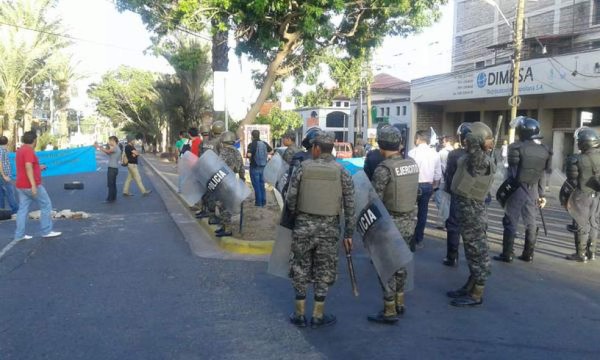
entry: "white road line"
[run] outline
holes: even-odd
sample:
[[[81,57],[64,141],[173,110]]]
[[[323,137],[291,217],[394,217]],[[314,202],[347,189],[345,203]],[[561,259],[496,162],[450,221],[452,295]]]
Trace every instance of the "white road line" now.
[[[16,239],[12,241],[1,250],[3,251],[0,251],[0,259],[13,247],[19,242],[24,239]]]

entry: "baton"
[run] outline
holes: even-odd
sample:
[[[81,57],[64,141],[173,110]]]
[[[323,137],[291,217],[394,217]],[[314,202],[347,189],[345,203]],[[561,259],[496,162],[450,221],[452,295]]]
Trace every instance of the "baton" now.
[[[347,246],[345,242],[344,243],[344,247],[346,255],[347,264],[351,282],[352,288],[352,289],[354,296],[358,297],[359,295],[356,278],[354,270],[353,262],[352,258],[351,251]]]
[[[542,209],[543,208],[539,207],[539,211],[542,223],[545,236],[548,236],[546,225],[546,224]]]

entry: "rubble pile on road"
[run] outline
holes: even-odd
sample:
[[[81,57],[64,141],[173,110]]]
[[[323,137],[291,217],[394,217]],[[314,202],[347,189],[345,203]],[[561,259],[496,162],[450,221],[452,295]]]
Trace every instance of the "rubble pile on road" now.
[[[69,209],[65,209],[60,211],[55,211],[53,210],[51,214],[53,219],[86,219],[91,218],[89,214],[83,211],[73,211]],[[40,210],[36,210],[29,213],[28,218],[34,220],[39,220],[41,216]],[[16,214],[12,216],[12,220],[16,220]]]

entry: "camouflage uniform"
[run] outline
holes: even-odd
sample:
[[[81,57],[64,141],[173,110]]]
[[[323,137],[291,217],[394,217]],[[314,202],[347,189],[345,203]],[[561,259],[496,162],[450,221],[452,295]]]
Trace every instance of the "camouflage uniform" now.
[[[306,296],[308,282],[314,282],[314,288],[315,298],[326,298],[329,286],[333,284],[337,277],[337,271],[338,251],[337,244],[340,238],[340,216],[321,216],[308,214],[296,211],[298,203],[300,185],[305,164],[312,162],[308,160],[303,162],[293,175],[288,189],[286,201],[291,212],[297,215],[293,232],[293,238],[290,255],[290,277],[297,296],[304,297]],[[318,159],[311,160],[320,163],[333,163],[340,168],[341,175],[343,206],[345,221],[344,238],[351,238],[354,231],[355,222],[354,199],[354,188],[352,177],[342,166],[335,163],[335,158],[330,154],[323,153]]]
[[[209,193],[203,194],[202,201],[203,207],[209,214],[212,219],[216,219],[215,211],[216,205],[216,199]],[[214,151],[217,155],[219,155],[221,147],[220,139],[217,137],[211,137],[211,138],[202,142],[201,149],[201,154],[206,151],[210,150]]]
[[[244,163],[242,157],[240,153],[233,145],[227,144],[223,144],[219,155],[220,157],[234,173],[238,174],[241,180],[245,179],[245,174]],[[219,218],[223,226],[227,226],[231,224],[231,219],[232,215],[231,212],[225,209],[220,201],[216,201],[216,208],[219,209]]]
[[[293,145],[288,146],[284,152],[282,157],[285,162],[290,165],[292,164],[292,160],[295,154],[303,150],[299,149],[295,144],[291,144]]]
[[[457,206],[457,216],[463,241],[466,257],[471,275],[477,283],[483,285],[491,273],[491,268],[490,259],[488,254],[487,233],[487,215],[485,203],[470,199],[458,195],[456,196]]]
[[[399,230],[406,243],[410,246],[413,238],[416,224],[415,220],[416,212],[414,211],[403,213],[390,212],[395,225]],[[386,187],[391,181],[391,174],[388,168],[387,168],[379,164],[376,168],[371,182],[379,198],[383,200],[384,194]],[[396,273],[393,278],[389,280],[387,286],[383,286],[384,290],[384,298],[392,298],[396,292],[403,292],[407,276],[407,272],[405,268],[403,268]],[[391,157],[401,157],[399,154]]]

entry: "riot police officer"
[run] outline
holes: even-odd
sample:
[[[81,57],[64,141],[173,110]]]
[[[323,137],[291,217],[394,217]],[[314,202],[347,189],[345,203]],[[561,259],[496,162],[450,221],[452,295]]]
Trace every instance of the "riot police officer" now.
[[[505,204],[505,214],[503,220],[504,231],[503,236],[503,249],[500,255],[494,256],[494,260],[510,263],[513,259],[513,248],[519,219],[521,216],[525,229],[525,243],[522,255],[518,257],[521,261],[532,262],[538,229],[536,223],[536,207],[545,207],[546,201],[544,196],[545,180],[545,174],[551,165],[551,151],[544,145],[537,143],[533,140],[542,139],[539,122],[533,118],[525,117],[519,117],[515,120],[516,132],[520,140],[510,145],[508,149],[508,178],[505,184],[509,184],[515,190],[507,198]]]
[[[415,161],[411,158],[404,159],[400,153],[401,139],[401,134],[399,130],[392,126],[381,127],[377,138],[379,149],[385,160],[378,164],[371,180],[374,189],[390,214],[404,241],[410,246],[415,228],[416,204],[418,188],[418,179],[419,169]],[[387,284],[381,283],[384,294],[384,310],[378,313],[367,317],[369,321],[390,324],[395,323],[398,319],[398,315],[404,313],[404,289],[408,271],[402,267],[391,279]]]
[[[219,155],[220,149],[220,138],[221,134],[225,131],[225,125],[223,121],[215,121],[211,127],[211,135],[209,141],[203,141],[202,146],[202,153],[210,149]]]
[[[220,135],[225,131],[225,125],[223,121],[214,121],[211,127],[211,135],[209,139],[202,141],[201,148],[201,155],[208,150],[212,150],[219,156],[221,145]],[[220,224],[220,221],[215,212],[216,202],[210,194],[206,193],[202,199],[203,210],[197,213],[195,217],[199,219],[208,217],[210,225]],[[201,129],[202,131],[207,129]]]
[[[598,232],[600,209],[600,201],[598,195],[600,188],[600,153],[600,138],[596,130],[586,127],[582,127],[575,132],[575,139],[581,153],[573,155],[568,158],[566,171],[567,181],[574,189],[570,196],[568,210],[576,221],[575,246],[576,252],[565,257],[569,260],[585,263],[589,260],[595,260],[596,240]]]
[[[459,148],[451,151],[448,156],[446,171],[444,175],[445,191],[451,194],[451,198],[449,214],[445,224],[447,232],[447,254],[442,263],[447,266],[457,266],[458,262],[458,255],[460,239],[460,228],[458,222],[456,211],[456,200],[451,190],[452,180],[457,169],[458,160],[464,155],[466,154],[465,146],[466,137],[470,132],[471,123],[462,123],[457,130],[457,134],[460,146]]]
[[[493,147],[493,137],[491,129],[480,121],[471,125],[471,132],[466,135],[465,144],[466,154],[458,160],[456,172],[452,180],[451,190],[456,202],[456,212],[461,235],[464,243],[465,255],[469,265],[470,275],[465,285],[460,289],[448,292],[447,296],[453,298],[450,304],[454,306],[476,306],[482,303],[485,284],[491,268],[488,252],[487,235],[487,214],[485,206],[485,200],[493,183],[496,166],[495,159],[489,154]]]

